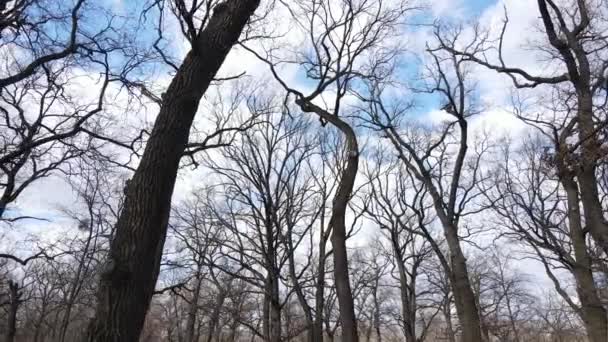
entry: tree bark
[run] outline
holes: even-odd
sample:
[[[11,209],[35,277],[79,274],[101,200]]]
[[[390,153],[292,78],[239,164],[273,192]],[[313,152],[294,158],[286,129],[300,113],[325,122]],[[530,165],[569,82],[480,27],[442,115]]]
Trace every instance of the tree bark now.
[[[88,330],[88,341],[137,341],[142,328],[158,276],[169,216],[172,195],[180,160],[189,138],[189,132],[200,100],[232,47],[237,41],[244,27],[259,4],[259,0],[230,0],[217,6],[205,29],[201,31],[165,93],[160,111],[138,167],[125,190],[126,194],[124,205],[116,226],[116,234],[111,244],[108,260],[100,279],[96,312]]]
[[[270,309],[270,337],[269,342],[281,342],[281,309],[279,297],[279,287],[278,278],[273,278],[271,284]]]
[[[395,254],[395,260],[398,267],[400,287],[400,293],[403,330],[404,336],[406,342],[417,342],[416,331],[416,304],[415,283],[415,279],[411,279],[410,283],[408,283],[408,278],[403,261],[403,257],[400,252],[398,246],[394,245],[393,250]]]
[[[468,274],[465,257],[460,246],[458,237],[455,228],[448,225],[445,229],[446,240],[450,251],[450,263],[451,265],[450,276],[456,309],[460,323],[462,327],[462,342],[475,342],[482,341],[481,324],[475,296],[472,290]]]
[[[578,175],[580,187],[580,196],[583,207],[584,218],[587,226],[592,236],[598,245],[608,254],[608,225],[605,220],[604,213],[600,200],[597,181],[597,159],[602,156],[601,145],[597,138],[598,132],[595,131],[595,126],[593,118],[593,102],[591,93],[586,91],[577,90],[579,109],[577,115],[580,127],[579,134],[579,139],[582,143],[582,156],[581,169]]]
[[[359,342],[357,324],[354,308],[352,292],[350,285],[348,267],[348,259],[346,245],[346,228],[345,219],[346,211],[353,189],[358,167],[359,153],[358,144],[355,132],[349,124],[319,107],[303,99],[299,99],[295,101],[304,112],[311,112],[316,114],[321,118],[329,122],[341,131],[346,140],[346,164],[341,174],[337,190],[333,200],[332,213],[329,224],[332,230],[331,240],[333,249],[334,269],[334,278],[340,313],[340,318],[342,330],[342,342]]]
[[[601,342],[608,341],[608,316],[598,295],[598,290],[595,284],[592,268],[592,261],[587,249],[585,234],[582,225],[579,201],[578,189],[574,180],[571,176],[562,174],[561,181],[567,193],[569,230],[576,262],[573,266],[573,274],[575,278],[577,286],[577,292],[581,305],[580,315],[585,327],[590,342]],[[560,170],[564,170],[564,165],[561,164]]]
[[[608,254],[608,227],[600,200],[596,175],[598,158],[603,155],[594,120],[593,113],[592,69],[589,59],[589,53],[583,45],[583,35],[578,35],[590,25],[589,14],[587,6],[580,6],[586,2],[579,2],[576,7],[579,12],[580,20],[576,25],[576,30],[564,30],[560,22],[560,34],[555,30],[554,19],[549,8],[561,16],[566,9],[561,10],[546,0],[537,0],[538,6],[549,43],[559,52],[568,72],[568,79],[575,89],[577,98],[578,139],[582,150],[582,157],[580,161],[580,169],[577,176],[580,186],[580,198],[583,205],[583,210],[586,226],[593,238],[603,251]]]

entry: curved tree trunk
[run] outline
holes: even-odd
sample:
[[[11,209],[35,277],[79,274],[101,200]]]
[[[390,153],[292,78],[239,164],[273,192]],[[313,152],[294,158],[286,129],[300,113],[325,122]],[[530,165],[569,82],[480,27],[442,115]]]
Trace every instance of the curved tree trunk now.
[[[359,153],[358,144],[355,132],[349,124],[319,107],[303,99],[299,99],[295,101],[304,112],[310,112],[314,113],[337,128],[344,134],[346,141],[346,163],[341,175],[336,193],[333,200],[332,213],[329,224],[332,230],[331,240],[333,249],[334,269],[334,278],[340,313],[340,318],[342,330],[342,342],[358,342],[358,333],[353,301],[352,291],[350,285],[348,267],[348,261],[346,245],[346,228],[345,219],[346,211],[353,189],[358,167]]]
[[[160,262],[166,234],[172,195],[180,160],[189,138],[189,132],[200,100],[210,84],[231,48],[237,41],[244,27],[259,4],[259,0],[231,0],[217,6],[206,27],[194,41],[194,49],[188,53],[164,95],[160,111],[138,167],[125,190],[125,203],[116,226],[116,234],[111,244],[107,265],[101,275],[96,312],[88,331],[88,341],[137,341],[147,313],[159,272]]]

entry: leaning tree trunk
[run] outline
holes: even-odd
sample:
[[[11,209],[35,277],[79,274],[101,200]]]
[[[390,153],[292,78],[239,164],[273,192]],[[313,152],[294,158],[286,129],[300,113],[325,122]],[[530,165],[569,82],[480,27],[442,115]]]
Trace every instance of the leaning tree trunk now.
[[[342,172],[333,202],[332,211],[329,224],[332,230],[331,240],[333,249],[334,269],[334,278],[340,313],[340,319],[342,330],[342,342],[358,342],[358,334],[352,294],[349,278],[346,242],[346,229],[345,218],[347,206],[351,196],[357,172],[359,156],[358,144],[355,132],[350,125],[338,117],[303,99],[299,99],[295,101],[304,112],[311,112],[316,114],[325,121],[329,122],[343,133],[346,139],[346,165]]]
[[[192,50],[188,53],[164,95],[160,111],[138,167],[125,190],[126,194],[124,206],[116,226],[116,234],[111,244],[108,260],[100,280],[95,316],[88,328],[88,341],[137,341],[147,313],[159,272],[161,256],[166,235],[171,199],[180,160],[188,141],[190,129],[200,100],[232,47],[237,41],[244,27],[259,4],[259,0],[230,0],[217,6],[206,27],[194,41]]]
[[[461,248],[455,227],[448,225],[445,228],[445,234],[447,243],[450,253],[450,279],[454,297],[456,309],[459,321],[462,328],[462,342],[477,342],[482,341],[482,337],[480,317],[477,305],[476,297],[472,289],[468,275],[465,256]]]

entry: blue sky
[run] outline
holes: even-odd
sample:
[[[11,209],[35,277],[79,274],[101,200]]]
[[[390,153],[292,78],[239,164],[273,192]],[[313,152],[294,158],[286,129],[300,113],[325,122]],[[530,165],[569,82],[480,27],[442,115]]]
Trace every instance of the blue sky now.
[[[497,2],[498,1],[492,0],[465,0],[465,6],[473,12],[479,12],[491,5]]]

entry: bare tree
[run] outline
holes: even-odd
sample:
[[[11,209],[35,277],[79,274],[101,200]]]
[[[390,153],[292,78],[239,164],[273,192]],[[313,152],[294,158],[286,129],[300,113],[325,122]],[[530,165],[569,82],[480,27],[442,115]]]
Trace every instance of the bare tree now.
[[[231,146],[222,150],[221,157],[209,162],[209,166],[219,177],[219,188],[224,194],[226,205],[216,210],[219,219],[226,232],[222,248],[227,259],[243,268],[251,275],[250,282],[264,293],[264,320],[262,337],[270,341],[280,341],[282,334],[282,308],[289,300],[290,293],[295,293],[302,308],[309,309],[299,280],[311,261],[307,257],[301,267],[297,261],[297,254],[320,211],[314,204],[314,184],[305,164],[313,152],[307,121],[301,118],[292,118],[288,115],[275,114],[272,99],[268,105],[264,100],[251,105],[264,107],[252,109],[256,112],[262,110],[270,112],[262,117],[264,122],[246,132]],[[287,297],[281,298],[280,288],[284,275],[290,280],[283,285],[290,287]],[[308,317],[308,323],[312,323],[312,317]]]
[[[566,160],[562,159],[563,153],[548,154],[544,140],[531,138],[523,144],[521,152],[513,156],[507,147],[504,152],[505,157],[499,175],[495,180],[492,195],[488,197],[494,212],[498,214],[502,223],[508,229],[503,235],[528,244],[536,259],[542,263],[556,290],[572,308],[576,312],[580,314],[591,341],[600,341],[607,338],[607,313],[600,300],[593,272],[593,260],[588,250],[586,233],[580,213],[578,189]],[[580,304],[572,300],[560,277],[556,272],[556,268],[567,270],[575,279],[578,298]],[[553,147],[560,148],[561,144],[553,141]],[[558,171],[554,173],[554,162]]]
[[[86,154],[92,154],[103,146],[104,140],[111,139],[103,136],[98,127],[108,124],[108,120],[99,116],[105,108],[106,98],[110,84],[117,80],[111,76],[121,72],[121,65],[114,60],[121,48],[127,48],[128,42],[117,37],[110,25],[121,25],[112,21],[113,15],[101,7],[82,0],[53,5],[43,0],[3,2],[4,8],[0,10],[0,44],[3,73],[0,83],[0,130],[2,137],[0,141],[0,218],[11,221],[19,220],[23,215],[17,210],[7,218],[4,214],[8,205],[16,200],[23,191],[33,183],[58,171],[69,172],[63,165]],[[85,29],[89,24],[84,15],[91,16],[92,11],[96,13],[96,30]],[[86,94],[77,93],[84,84],[87,90]]]
[[[374,68],[366,65],[366,57],[374,55],[373,64],[381,64],[394,55],[392,50],[388,52],[383,47],[383,41],[396,27],[406,11],[410,9],[407,2],[395,5],[377,1],[359,0],[342,0],[337,3],[314,0],[294,4],[283,3],[296,28],[301,29],[305,34],[305,45],[310,45],[313,49],[303,50],[296,50],[295,58],[289,56],[283,59],[276,55],[276,48],[267,48],[265,54],[248,47],[246,48],[268,65],[276,81],[282,86],[289,96],[295,96],[295,103],[301,111],[315,114],[324,126],[328,122],[344,135],[346,144],[345,165],[339,178],[339,185],[334,196],[332,214],[330,220],[334,265],[334,275],[339,302],[343,339],[347,341],[358,341],[357,328],[348,274],[348,260],[346,246],[346,211],[356,178],[360,153],[356,133],[351,124],[343,116],[344,109],[343,100],[357,79],[373,77]],[[280,76],[281,66],[286,63],[296,65],[305,71],[307,77],[315,83],[313,90],[306,95],[302,91],[295,89]],[[331,105],[317,105],[320,100]]]
[[[360,98],[368,103],[368,107],[362,109],[367,115],[366,120],[389,140],[401,160],[416,180],[422,184],[429,197],[443,230],[450,256],[445,256],[436,243],[432,247],[439,256],[441,263],[449,277],[462,330],[463,341],[481,341],[481,337],[479,314],[474,293],[471,286],[464,252],[461,243],[463,239],[462,224],[463,219],[479,211],[474,201],[479,195],[474,186],[482,176],[479,171],[482,156],[489,147],[486,140],[482,138],[475,142],[475,149],[470,153],[469,146],[472,136],[469,130],[469,118],[480,111],[471,94],[474,90],[470,73],[465,64],[465,59],[459,55],[443,51],[439,48],[427,48],[430,58],[427,83],[417,90],[440,95],[445,104],[442,109],[449,118],[438,131],[415,127],[405,128],[401,126],[407,107],[403,103],[391,104],[385,102],[382,95],[387,87],[383,82],[370,82],[368,94],[359,94]],[[460,30],[454,30],[450,42],[454,43],[460,34]],[[427,239],[434,239],[427,233]]]
[[[366,169],[366,174],[369,179],[368,194],[370,198],[370,204],[367,208],[367,215],[383,232],[390,246],[389,253],[393,266],[397,270],[395,278],[399,281],[399,290],[401,301],[401,313],[399,321],[406,342],[415,342],[424,340],[426,332],[438,310],[427,320],[420,323],[422,300],[425,290],[420,289],[421,281],[420,276],[424,262],[431,256],[432,250],[424,234],[417,226],[422,225],[430,225],[433,219],[430,215],[426,217],[430,208],[424,203],[425,193],[422,187],[417,188],[409,182],[417,182],[399,160],[390,160],[379,148],[376,152],[377,157],[369,162]]]
[[[170,203],[180,160],[187,146],[189,131],[200,101],[231,48],[237,41],[244,27],[258,6],[259,0],[245,1],[230,1],[216,5],[207,23],[204,19],[197,28],[192,14],[201,9],[202,4],[197,1],[192,2],[190,10],[180,14],[180,19],[195,30],[189,32],[191,40],[191,49],[177,71],[163,97],[159,113],[138,167],[125,189],[125,204],[116,226],[116,234],[113,239],[105,269],[101,275],[96,313],[90,327],[88,341],[135,340],[139,337],[154,289],[159,270],[170,210]],[[182,0],[179,4],[186,5]]]
[[[605,2],[601,0],[574,0],[559,4],[551,0],[537,0],[538,8],[545,33],[547,45],[539,47],[548,58],[555,62],[557,72],[552,75],[536,76],[523,69],[510,67],[505,62],[502,49],[509,20],[506,14],[498,40],[496,57],[493,61],[485,52],[493,48],[492,41],[487,34],[477,31],[469,51],[461,51],[448,42],[441,40],[442,47],[462,57],[495,71],[509,76],[517,88],[552,87],[561,93],[560,99],[572,109],[575,119],[565,126],[564,136],[576,138],[561,150],[565,157],[577,160],[573,173],[580,189],[583,215],[591,235],[604,252],[608,254],[608,226],[599,196],[598,183],[598,164],[605,154],[605,141],[600,137],[608,122],[601,115],[605,105],[608,64],[606,60],[606,46],[608,39],[604,33],[606,23]],[[541,114],[528,119],[544,121]]]

